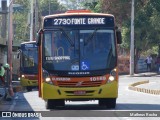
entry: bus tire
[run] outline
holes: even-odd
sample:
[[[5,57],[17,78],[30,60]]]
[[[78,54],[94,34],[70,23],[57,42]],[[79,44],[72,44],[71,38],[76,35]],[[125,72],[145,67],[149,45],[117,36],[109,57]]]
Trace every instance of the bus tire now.
[[[46,109],[55,109],[57,107],[64,107],[65,105],[65,101],[61,99],[55,99],[57,100],[49,99],[47,100],[46,101]]]
[[[112,109],[114,109],[116,106],[116,98],[109,98],[106,100],[106,104],[107,108]]]
[[[45,103],[46,109],[54,109],[55,107],[55,105],[54,100],[50,99],[46,100]]]
[[[109,109],[114,109],[116,106],[116,98],[109,98],[105,99],[99,99],[99,106],[105,106]]]
[[[28,92],[32,91],[32,87],[29,86],[27,87],[26,88]]]
[[[65,105],[65,101],[63,99],[60,99],[56,100],[56,105],[59,107],[64,107]]]

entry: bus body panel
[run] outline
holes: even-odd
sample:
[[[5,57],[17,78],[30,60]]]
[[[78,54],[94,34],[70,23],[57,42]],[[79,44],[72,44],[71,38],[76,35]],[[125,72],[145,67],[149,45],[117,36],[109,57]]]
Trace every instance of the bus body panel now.
[[[63,14],[56,14],[45,16],[44,19],[49,18],[59,17],[64,16],[64,17],[67,16],[72,16],[77,15],[78,16],[82,15],[87,16],[107,16],[114,17],[114,16],[110,14],[96,13],[66,13],[68,14],[65,13]]]
[[[37,87],[38,85],[38,69],[36,69],[37,64],[38,60],[37,61],[38,57],[37,59],[38,52],[37,54],[38,48],[36,44],[36,41],[31,41],[29,42],[25,42],[21,43],[20,49],[21,53],[20,60],[20,75],[19,73],[20,84],[24,87]],[[30,63],[29,65],[29,61],[30,59]]]
[[[38,93],[39,97],[42,97],[42,88],[41,90],[42,84],[42,54],[39,54],[38,57]],[[42,53],[42,46],[39,46],[38,49],[38,53]]]
[[[38,48],[39,48],[38,65],[38,72],[39,92],[39,96],[45,100],[57,100],[55,99],[72,100],[76,99],[80,100],[87,99],[93,100],[100,99],[113,98],[117,98],[118,96],[118,74],[117,63],[118,65],[117,56],[117,48],[116,27],[114,20],[114,16],[109,14],[93,13],[81,13],[77,12],[79,13],[68,13],[45,16],[42,22],[42,29],[43,33],[38,34],[41,36],[39,40],[40,44]],[[101,85],[97,86],[77,86],[79,87],[73,86],[75,87],[69,86],[60,86],[52,81],[52,83],[47,83],[44,79],[44,71],[48,72],[49,78],[52,79],[54,73],[55,79],[56,77],[67,78],[63,76],[66,76],[76,80],[72,80],[70,81],[73,82],[78,81],[80,82],[88,79],[86,78],[88,77],[82,75],[80,79],[79,76],[74,76],[72,75],[70,76],[66,74],[60,74],[58,75],[55,71],[57,70],[52,69],[47,71],[47,67],[43,64],[46,63],[42,60],[50,60],[52,61],[57,58],[52,57],[50,58],[51,55],[48,55],[45,59],[45,50],[48,51],[45,48],[45,38],[44,34],[46,30],[47,31],[51,32],[55,30],[56,31],[63,29],[63,27],[69,29],[79,29],[73,26],[76,25],[76,22],[71,24],[66,24],[66,26],[62,24],[57,22],[55,26],[53,20],[51,23],[51,18],[52,19],[61,20],[67,20],[71,21],[77,18],[79,17],[77,16],[82,16],[82,19],[86,17],[86,21],[89,17],[94,18],[106,18],[105,24],[106,26],[102,25],[104,24],[98,25],[93,24],[90,28],[89,26],[91,25],[87,24],[88,26],[86,27],[85,22],[83,25],[79,24],[80,25],[76,27],[80,27],[79,31],[82,30],[81,33],[83,33],[91,32],[86,30],[90,29],[88,30],[94,30],[96,33],[96,29],[93,28],[95,27],[105,29],[105,27],[109,29],[108,32],[110,29],[110,33],[113,33],[113,39],[112,45],[114,53],[115,60],[113,61],[114,67],[109,67],[102,70],[108,71],[104,74],[95,75],[91,74],[90,77],[108,76],[105,84],[103,82]],[[110,82],[108,82],[109,76],[113,77],[114,75],[114,80]],[[81,41],[79,42],[79,49],[81,48],[82,44],[80,44],[80,42],[83,42],[82,38]],[[53,51],[53,46],[54,45],[50,44],[48,45],[52,45],[50,51]],[[55,32],[54,35],[52,32],[52,39],[56,39],[54,37]],[[100,33],[105,32],[102,30],[98,32]],[[112,76],[111,72],[113,71],[115,72]],[[107,21],[112,20],[111,24]],[[90,37],[88,34],[88,38],[92,38],[91,34]],[[80,57],[80,52],[83,52],[79,50],[79,55]],[[47,19],[50,22],[47,23]],[[60,31],[63,33],[64,31],[65,30]],[[80,33],[76,36],[80,36]],[[68,36],[65,33],[64,36]],[[92,34],[94,35],[94,31]],[[75,39],[75,41],[77,40],[79,39]],[[72,44],[72,40],[71,43],[72,48]],[[62,65],[64,68],[62,69],[66,68]],[[94,56],[97,57],[98,59],[98,56]],[[72,32],[69,33],[72,34]],[[53,66],[48,66],[51,67]],[[63,73],[63,69],[62,72]]]

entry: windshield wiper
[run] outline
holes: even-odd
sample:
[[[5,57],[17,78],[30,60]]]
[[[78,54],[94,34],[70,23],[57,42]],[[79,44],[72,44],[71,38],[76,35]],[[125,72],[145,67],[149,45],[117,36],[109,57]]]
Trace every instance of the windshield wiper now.
[[[95,35],[95,34],[98,29],[95,29],[93,32],[88,38],[84,44],[85,47],[91,39],[92,40]]]
[[[60,28],[60,29],[64,34],[67,38],[68,42],[70,43],[73,48],[74,44],[72,40],[62,28]]]
[[[109,66],[111,62],[112,56],[113,58],[113,54],[112,51],[113,53],[112,49],[112,45],[110,49],[109,50],[109,52],[107,58],[108,56],[107,61],[108,64],[107,65],[109,68]],[[113,62],[113,61],[112,60],[112,62]]]

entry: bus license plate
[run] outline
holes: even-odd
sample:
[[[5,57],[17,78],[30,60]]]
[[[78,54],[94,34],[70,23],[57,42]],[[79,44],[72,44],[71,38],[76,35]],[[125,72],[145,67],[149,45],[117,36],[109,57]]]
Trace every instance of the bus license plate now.
[[[74,91],[74,95],[85,95],[86,93],[86,91],[82,90],[76,90],[78,91]]]

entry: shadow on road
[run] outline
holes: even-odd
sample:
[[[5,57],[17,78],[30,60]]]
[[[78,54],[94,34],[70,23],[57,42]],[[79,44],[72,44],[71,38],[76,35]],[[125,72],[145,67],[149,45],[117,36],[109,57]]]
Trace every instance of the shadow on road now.
[[[142,110],[146,111],[151,110],[160,110],[160,104],[137,104],[139,103],[135,104],[131,104],[133,103],[127,104],[120,103],[118,104],[117,105],[116,111],[117,110]]]
[[[88,104],[90,105],[86,104],[82,104],[84,105],[65,105],[65,107],[58,107],[55,109],[53,110],[105,110],[108,108],[104,107],[101,107],[95,104]]]
[[[130,117],[128,116],[133,115],[139,113],[143,115],[144,114],[152,112],[152,113],[159,114],[160,106],[159,104],[128,104],[118,103],[116,109],[108,109],[105,107],[100,107],[97,105],[93,104],[87,105],[89,104],[77,105],[67,105],[64,107],[59,108],[52,110],[50,110],[49,112],[45,112],[42,114],[46,116],[63,117]]]
[[[91,104],[75,105],[67,105],[64,107],[58,107],[55,109],[50,111],[59,110],[146,110],[144,111],[153,110],[160,110],[160,104],[132,104],[118,103],[115,109],[108,109],[107,107],[99,106],[95,104]]]

